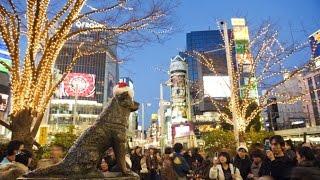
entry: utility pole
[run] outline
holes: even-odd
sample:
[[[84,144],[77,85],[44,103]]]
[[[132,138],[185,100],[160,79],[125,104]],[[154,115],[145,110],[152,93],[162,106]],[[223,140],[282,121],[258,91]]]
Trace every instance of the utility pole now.
[[[229,38],[228,34],[227,23],[223,21],[221,21],[220,24],[222,27],[224,40],[225,42],[225,46],[227,65],[228,71],[228,75],[230,79],[231,97],[230,95],[231,106],[232,120],[234,129],[234,133],[235,139],[237,143],[237,146],[239,146],[239,130],[237,116],[236,101],[236,97],[238,92],[236,90],[234,81],[233,77],[234,73],[234,68],[233,66],[231,53],[230,49]]]
[[[142,103],[142,111],[141,109],[142,115],[142,120],[141,133],[141,140],[144,140],[144,120],[145,116],[144,111],[144,103]]]

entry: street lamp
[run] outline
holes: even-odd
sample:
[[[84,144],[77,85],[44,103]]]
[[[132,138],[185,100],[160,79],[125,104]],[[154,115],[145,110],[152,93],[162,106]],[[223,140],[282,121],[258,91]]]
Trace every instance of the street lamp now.
[[[145,106],[148,107],[152,106],[151,105],[151,103],[143,102],[142,105],[142,112],[141,110],[142,114],[142,120],[141,135],[141,140],[145,139],[144,138],[144,125],[145,121],[144,123],[145,119]]]

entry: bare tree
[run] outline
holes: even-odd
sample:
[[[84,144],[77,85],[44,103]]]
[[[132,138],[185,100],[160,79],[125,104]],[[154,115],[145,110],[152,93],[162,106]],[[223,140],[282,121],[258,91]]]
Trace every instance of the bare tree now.
[[[252,120],[258,116],[266,108],[274,103],[267,100],[271,97],[275,97],[278,103],[294,103],[299,100],[305,101],[305,97],[307,94],[307,90],[303,90],[298,93],[293,93],[289,90],[284,93],[279,93],[279,88],[294,78],[300,75],[307,70],[313,65],[313,60],[305,59],[305,62],[299,65],[294,60],[293,56],[309,45],[307,41],[300,44],[288,44],[282,43],[278,41],[279,34],[277,28],[268,21],[262,24],[249,41],[249,46],[245,50],[246,52],[239,56],[237,56],[236,63],[232,62],[232,78],[233,82],[226,82],[234,89],[230,89],[231,95],[234,99],[234,102],[229,100],[225,103],[211,97],[210,100],[220,114],[221,119],[234,126],[236,139],[241,142],[244,141],[243,136],[246,128]],[[196,58],[199,64],[209,69],[213,76],[218,76],[216,63],[215,65],[215,56],[204,52],[191,51],[193,52],[185,52],[190,56]],[[264,89],[265,93],[256,98],[251,94],[258,90]],[[229,44],[231,51],[235,51],[235,43],[231,38]],[[198,88],[197,93],[205,95],[202,88]],[[247,77],[246,82],[241,82],[241,77]],[[231,116],[225,112],[231,112]],[[253,103],[258,105],[252,106]],[[253,111],[251,107],[255,107]],[[222,37],[222,31],[220,28]],[[229,54],[235,54],[231,52]],[[284,78],[282,76],[286,74]]]
[[[107,40],[110,45],[116,45],[125,48],[142,45],[146,42],[163,39],[164,35],[172,32],[171,26],[172,22],[169,17],[175,5],[174,1],[161,1],[153,0],[141,2],[138,0],[133,0],[129,1],[123,0],[96,1],[92,0],[68,0],[62,1],[38,0],[28,0],[24,2],[11,0],[1,0],[0,9],[0,33],[5,44],[10,54],[12,65],[11,67],[6,64],[1,62],[10,72],[11,78],[12,108],[10,115],[10,123],[0,120],[1,124],[12,131],[12,139],[23,141],[29,149],[31,148],[49,102],[54,92],[59,85],[81,57],[99,53],[106,53],[110,52],[104,45]],[[56,80],[54,78],[53,68],[60,50],[67,41],[74,39],[82,35],[96,32],[106,32],[105,38],[88,42],[80,42],[74,55],[60,79]],[[74,29],[76,23],[89,22],[90,26],[85,25]],[[117,61],[117,57],[109,53],[110,57]]]

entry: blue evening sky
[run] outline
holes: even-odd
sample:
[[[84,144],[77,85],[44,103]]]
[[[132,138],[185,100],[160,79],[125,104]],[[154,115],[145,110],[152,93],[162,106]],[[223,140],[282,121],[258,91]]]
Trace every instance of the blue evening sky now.
[[[181,0],[180,6],[176,10],[177,22],[182,29],[181,31],[172,35],[170,39],[162,44],[148,44],[143,48],[138,50],[130,57],[130,61],[121,67],[120,76],[128,76],[132,78],[135,86],[135,99],[139,102],[149,102],[153,105],[146,110],[146,127],[149,127],[151,113],[157,112],[159,95],[159,83],[168,80],[168,74],[155,69],[160,66],[163,70],[168,70],[170,59],[176,55],[180,50],[184,50],[186,46],[186,33],[193,31],[198,31],[212,29],[217,29],[216,19],[222,19],[230,22],[230,18],[235,17],[246,17],[250,27],[257,27],[265,20],[269,19],[280,27],[280,41],[292,41],[290,28],[296,41],[305,39],[316,30],[320,29],[320,0],[229,0]],[[169,99],[168,89],[166,93],[166,98]]]

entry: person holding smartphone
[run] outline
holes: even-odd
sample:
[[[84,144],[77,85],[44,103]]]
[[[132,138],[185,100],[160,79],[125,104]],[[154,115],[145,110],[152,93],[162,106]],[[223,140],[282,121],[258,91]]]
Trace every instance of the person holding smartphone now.
[[[271,161],[270,166],[270,175],[275,179],[281,179],[281,180],[290,178],[290,172],[293,167],[292,166],[289,159],[285,156],[285,142],[281,135],[275,135],[270,138],[270,142],[271,148],[270,150],[266,150],[266,154],[269,160]]]
[[[209,174],[209,178],[211,179],[228,180],[242,180],[239,169],[234,166],[233,165],[231,162],[230,155],[226,152],[220,152],[218,156],[218,161],[214,159],[213,165],[210,170]]]

